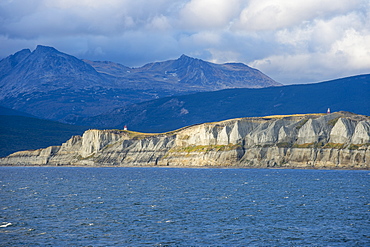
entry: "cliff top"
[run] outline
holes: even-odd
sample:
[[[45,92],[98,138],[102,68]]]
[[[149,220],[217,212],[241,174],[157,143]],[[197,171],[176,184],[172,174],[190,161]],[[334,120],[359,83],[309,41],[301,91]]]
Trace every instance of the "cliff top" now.
[[[139,139],[148,137],[153,136],[172,135],[177,133],[183,130],[191,128],[195,126],[208,125],[214,125],[216,124],[222,126],[231,122],[240,121],[266,122],[268,121],[284,119],[285,120],[298,121],[306,119],[316,119],[320,117],[326,116],[330,116],[331,119],[346,118],[355,121],[359,121],[370,120],[370,116],[361,115],[349,112],[343,111],[338,112],[330,113],[331,114],[321,113],[297,114],[285,115],[275,115],[260,117],[251,117],[237,118],[225,120],[217,122],[211,122],[196,124],[188,126],[175,130],[167,132],[159,133],[148,133],[125,130],[113,129],[115,130],[105,130],[111,132],[113,131],[117,133],[126,133],[130,139]]]

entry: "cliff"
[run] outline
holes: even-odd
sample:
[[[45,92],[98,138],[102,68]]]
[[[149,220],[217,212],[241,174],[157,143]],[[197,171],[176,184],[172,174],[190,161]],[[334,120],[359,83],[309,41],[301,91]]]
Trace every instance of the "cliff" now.
[[[370,169],[370,117],[343,112],[328,114],[312,114],[233,119],[220,122],[200,124],[161,134],[149,134],[118,130],[88,130],[81,136],[74,136],[64,144],[33,151],[23,151],[14,153],[0,160],[0,165],[22,165],[79,166],[227,166],[252,167],[325,168],[362,169]]]

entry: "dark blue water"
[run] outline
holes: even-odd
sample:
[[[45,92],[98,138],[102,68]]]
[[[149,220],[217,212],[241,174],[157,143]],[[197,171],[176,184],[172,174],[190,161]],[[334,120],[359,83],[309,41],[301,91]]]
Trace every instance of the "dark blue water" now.
[[[0,167],[0,225],[0,246],[187,246],[334,246],[370,246],[370,171],[292,170],[242,169],[108,168],[96,168]]]

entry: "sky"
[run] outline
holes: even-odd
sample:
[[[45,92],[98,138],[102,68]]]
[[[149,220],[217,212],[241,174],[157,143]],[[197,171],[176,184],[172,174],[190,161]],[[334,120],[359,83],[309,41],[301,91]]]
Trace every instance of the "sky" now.
[[[37,45],[53,46],[58,50],[82,59],[117,62],[130,67],[139,67],[149,62],[162,61],[179,58],[182,54],[216,63],[241,62],[258,69],[278,82],[285,84],[311,83],[355,75],[370,73],[370,0],[364,0],[0,0],[0,58],[4,58],[24,48],[35,49]]]

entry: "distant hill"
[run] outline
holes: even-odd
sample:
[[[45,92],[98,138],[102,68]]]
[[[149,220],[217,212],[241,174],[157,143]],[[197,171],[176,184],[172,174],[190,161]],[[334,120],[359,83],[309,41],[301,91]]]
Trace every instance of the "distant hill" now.
[[[127,124],[130,130],[149,132],[163,132],[194,124],[217,121],[240,117],[254,117],[281,114],[312,113],[325,113],[328,107],[335,111],[347,111],[370,116],[370,75],[359,75],[315,84],[295,85],[257,89],[231,89],[212,92],[205,92],[182,96],[169,97],[127,106],[95,117],[80,119],[77,123],[81,125],[89,125],[103,127],[113,127],[120,128]]]
[[[14,116],[23,116],[27,117],[36,118],[36,117],[26,113],[15,110],[8,108],[0,106],[0,117],[1,115]]]
[[[35,149],[44,148],[53,145],[60,145],[67,140],[73,135],[80,135],[89,127],[84,127],[65,124],[57,122],[16,115],[0,115],[0,157],[3,157],[17,151]],[[4,114],[4,111],[0,112]]]
[[[111,62],[93,62],[86,60],[81,60],[73,56],[60,52],[53,47],[38,46],[35,50],[24,49],[0,61],[0,105],[9,108],[21,111],[41,118],[74,123],[76,118],[94,116],[116,108],[131,104],[173,95],[179,95],[197,92],[212,91],[227,88],[257,88],[281,85],[257,70],[242,64],[215,64],[183,55],[179,59],[162,62],[151,63],[139,68],[131,68]]]

